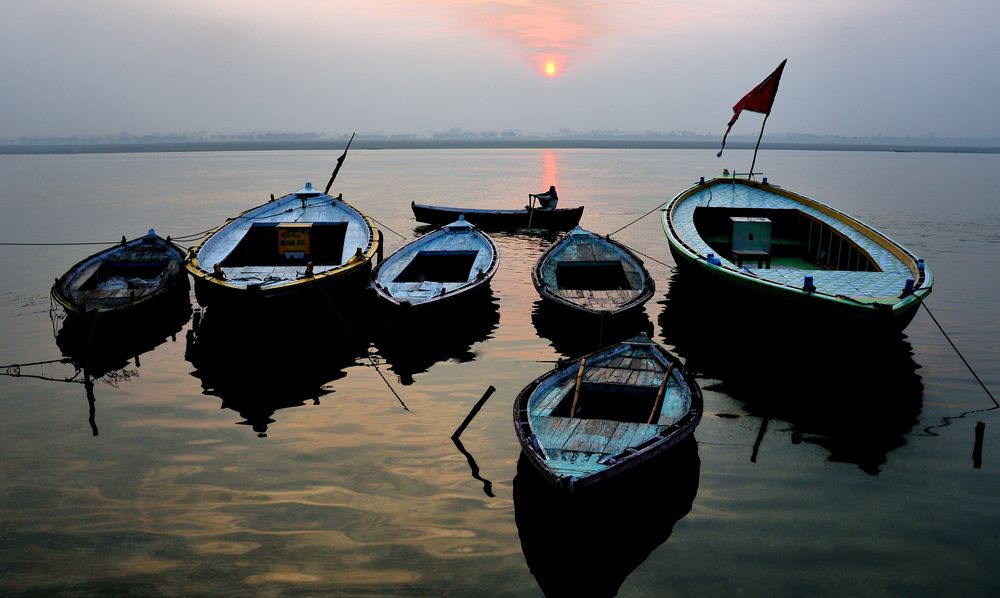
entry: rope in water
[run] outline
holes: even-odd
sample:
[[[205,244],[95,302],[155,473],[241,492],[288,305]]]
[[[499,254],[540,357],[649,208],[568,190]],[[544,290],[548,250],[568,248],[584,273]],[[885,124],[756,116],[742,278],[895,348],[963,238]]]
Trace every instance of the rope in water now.
[[[630,247],[631,251],[642,256],[667,268],[672,271],[676,271],[675,270],[674,266],[661,261],[653,257],[641,252],[634,249]]]
[[[661,208],[667,202],[663,202],[655,207],[651,210],[620,228],[607,235],[610,236],[616,234],[629,227]]]
[[[968,369],[973,376],[996,406],[1000,408],[1000,404],[977,374],[969,363],[962,354],[925,303],[922,298],[917,297],[920,303],[956,353]]]
[[[321,285],[317,284],[316,287],[321,293],[334,312],[344,328],[347,331],[355,345],[364,350],[364,348],[355,336],[350,327],[326,292]],[[401,405],[406,411],[410,411],[404,401],[392,386],[378,367],[378,365],[369,352],[365,350],[365,354],[372,366],[382,379]]]

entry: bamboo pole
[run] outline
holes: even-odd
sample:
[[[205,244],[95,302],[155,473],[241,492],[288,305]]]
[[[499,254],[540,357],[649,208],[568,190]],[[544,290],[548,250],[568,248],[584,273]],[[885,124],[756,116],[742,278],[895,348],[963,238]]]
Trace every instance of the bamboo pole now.
[[[654,403],[648,419],[646,423],[651,424],[655,418],[656,414],[660,410],[662,401],[665,394],[665,390],[669,380],[674,364],[670,363],[666,370],[662,381],[658,389]]]
[[[574,416],[579,398],[582,379],[584,372],[586,359],[581,357],[575,384],[575,388],[574,397],[569,415],[570,419]]]
[[[762,124],[759,136],[756,144],[750,169],[748,176],[749,179],[753,179],[753,170],[755,165],[757,154],[762,137],[764,129],[769,113],[767,113],[764,118]]]

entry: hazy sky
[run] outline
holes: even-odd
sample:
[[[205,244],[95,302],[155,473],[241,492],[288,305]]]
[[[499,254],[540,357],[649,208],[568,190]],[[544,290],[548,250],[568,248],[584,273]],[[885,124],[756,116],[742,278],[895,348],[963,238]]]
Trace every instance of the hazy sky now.
[[[787,57],[787,65],[768,125],[768,132],[874,136],[1000,137],[1000,3],[996,0],[741,0],[737,1],[649,0],[599,2],[555,0],[0,0],[0,114],[0,137],[204,131],[230,133],[252,131],[425,133],[453,128],[539,133],[572,130],[687,131],[721,135],[736,101]],[[755,134],[763,116],[745,112],[732,133]]]

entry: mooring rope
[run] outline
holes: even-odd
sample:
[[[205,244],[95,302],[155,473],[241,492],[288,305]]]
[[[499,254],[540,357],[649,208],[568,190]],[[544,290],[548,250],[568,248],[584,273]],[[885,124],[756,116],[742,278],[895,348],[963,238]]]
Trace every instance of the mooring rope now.
[[[76,242],[0,242],[0,246],[72,246],[95,245],[111,245],[120,244],[120,239],[115,241]]]
[[[12,377],[30,378],[65,383],[82,383],[82,381],[76,379],[79,375],[81,370],[77,368],[73,376],[60,378],[38,374],[28,374],[21,372],[22,368],[34,366],[56,364],[72,364],[72,359],[63,357],[65,358],[31,362],[0,365],[0,375]]]
[[[318,288],[326,301],[331,307],[352,340],[358,348],[364,350],[366,357],[401,405],[406,411],[410,411],[403,400],[379,369],[377,364],[365,347],[359,342],[340,312],[320,284],[316,284],[316,288]]]
[[[655,258],[630,247],[631,251],[640,255],[661,265],[667,268],[672,271],[675,271],[675,267],[671,265],[661,261]]]
[[[374,218],[369,216],[375,223],[403,239],[405,242],[408,238],[397,232]]]
[[[663,207],[667,202],[663,202],[651,210],[629,223],[624,226],[613,232],[607,235],[610,236],[618,233],[641,220],[656,211]]]
[[[940,331],[967,368],[989,397],[996,407],[1000,407],[1000,403],[998,403],[996,399],[985,384],[980,378],[969,363],[962,354],[925,303],[921,297],[916,296],[917,299],[931,318]]]

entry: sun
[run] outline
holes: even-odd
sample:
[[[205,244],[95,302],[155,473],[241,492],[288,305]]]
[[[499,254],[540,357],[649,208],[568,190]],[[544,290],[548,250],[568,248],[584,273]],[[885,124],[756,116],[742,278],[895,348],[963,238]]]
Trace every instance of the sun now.
[[[546,52],[536,54],[532,57],[532,61],[537,73],[544,78],[552,79],[561,77],[566,69],[570,61],[566,55],[557,53]]]

